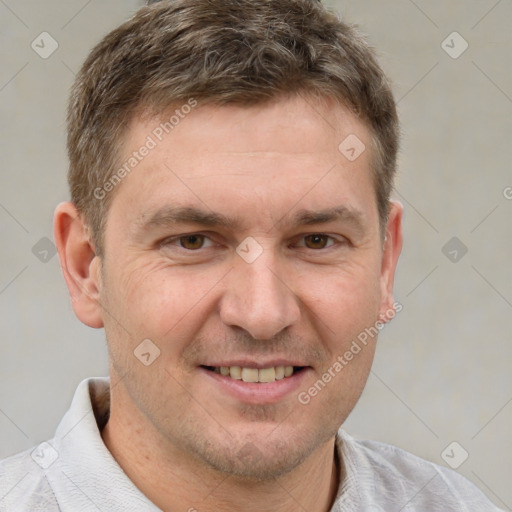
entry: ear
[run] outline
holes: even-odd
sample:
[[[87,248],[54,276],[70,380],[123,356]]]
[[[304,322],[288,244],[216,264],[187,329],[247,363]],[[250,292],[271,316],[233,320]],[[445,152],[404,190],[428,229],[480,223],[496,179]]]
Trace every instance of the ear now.
[[[380,318],[383,322],[389,321],[394,315],[390,316],[390,311],[394,311],[393,287],[395,271],[402,247],[402,220],[403,208],[402,204],[397,201],[391,201],[390,209],[386,226],[385,238],[383,246],[381,270],[380,280],[381,292],[381,305],[379,314]]]
[[[100,296],[101,274],[101,260],[96,255],[90,237],[88,227],[83,218],[72,203],[66,202],[58,205],[54,215],[54,236],[58,251],[61,267],[71,298],[74,312],[81,322],[93,328],[103,328],[102,310],[99,300]]]

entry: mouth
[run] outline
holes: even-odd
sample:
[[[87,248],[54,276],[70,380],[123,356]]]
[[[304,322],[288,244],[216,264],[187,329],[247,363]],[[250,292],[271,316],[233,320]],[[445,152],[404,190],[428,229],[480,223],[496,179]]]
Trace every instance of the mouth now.
[[[218,374],[233,380],[242,381],[246,383],[271,383],[292,377],[297,374],[305,370],[306,367],[300,366],[283,365],[260,368],[236,366],[206,366],[202,365],[201,367],[211,372]]]
[[[313,367],[294,365],[289,361],[278,360],[258,363],[254,361],[220,361],[216,364],[212,361],[213,365],[202,365],[198,367],[201,373],[209,382],[207,388],[218,397],[220,397],[224,406],[232,399],[237,403],[260,405],[281,403],[285,400],[292,400],[299,388],[304,387],[304,381],[313,374]]]

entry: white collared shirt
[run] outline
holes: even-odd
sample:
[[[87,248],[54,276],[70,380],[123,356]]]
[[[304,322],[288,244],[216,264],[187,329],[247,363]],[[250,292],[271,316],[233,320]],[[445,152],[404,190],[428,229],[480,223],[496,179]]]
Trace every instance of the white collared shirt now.
[[[0,512],[155,512],[160,510],[133,484],[114,459],[103,442],[100,431],[106,422],[109,414],[108,406],[109,380],[105,378],[86,379],[78,386],[70,408],[58,426],[55,437],[35,448],[0,461]],[[344,467],[344,476],[331,512],[488,512],[499,511],[478,488],[454,471],[436,465],[390,445],[368,441],[358,441],[340,429],[336,442],[339,458]]]

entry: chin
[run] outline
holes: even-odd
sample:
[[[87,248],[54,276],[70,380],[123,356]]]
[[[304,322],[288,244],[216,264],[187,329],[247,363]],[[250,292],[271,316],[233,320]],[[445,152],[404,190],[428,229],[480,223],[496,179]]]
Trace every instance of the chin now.
[[[237,439],[228,437],[217,443],[204,439],[200,442],[196,441],[192,449],[201,462],[216,471],[247,482],[260,482],[272,480],[289,473],[302,464],[312,453],[329,439],[334,436],[335,432],[312,435],[307,436],[289,433],[286,439],[278,438],[277,429],[272,440],[272,434],[263,436],[253,435]]]
[[[211,468],[221,473],[235,477],[243,481],[261,482],[275,479],[289,473],[305,461],[313,450],[291,445],[270,447],[266,445],[263,450],[252,442],[247,442],[241,446],[238,451],[234,452],[230,450],[230,454],[220,453],[218,449],[213,453],[203,454],[205,462],[209,464]]]

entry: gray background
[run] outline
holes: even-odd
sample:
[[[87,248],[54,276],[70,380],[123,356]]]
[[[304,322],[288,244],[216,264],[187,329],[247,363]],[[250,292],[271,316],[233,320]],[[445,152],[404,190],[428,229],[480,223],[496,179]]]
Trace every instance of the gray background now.
[[[351,21],[358,23],[379,51],[383,66],[393,80],[402,122],[403,140],[396,194],[405,206],[405,244],[396,282],[396,296],[404,309],[381,334],[375,365],[363,397],[345,426],[354,436],[389,442],[445,466],[441,453],[454,440],[470,454],[457,470],[482,488],[497,505],[512,511],[511,465],[512,445],[511,309],[512,305],[512,187],[511,159],[512,111],[512,2],[508,0],[414,0],[353,0],[328,2]],[[56,1],[0,0],[0,145],[1,149],[0,204],[1,259],[0,269],[0,457],[10,455],[51,437],[80,379],[108,373],[103,331],[86,328],[74,317],[56,256],[45,252],[44,236],[52,239],[52,214],[57,203],[66,199],[65,106],[71,81],[91,47],[141,5],[134,0],[88,0]],[[45,30],[60,46],[48,59],[42,59],[30,45]],[[456,30],[470,46],[459,58],[450,57],[462,49],[463,40],[449,35]],[[456,462],[463,451],[457,446],[449,455]],[[456,245],[443,246],[454,236]]]

